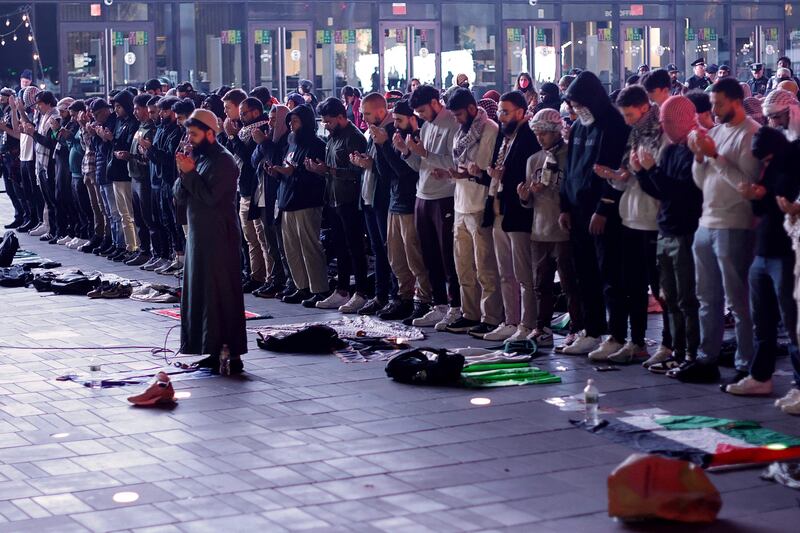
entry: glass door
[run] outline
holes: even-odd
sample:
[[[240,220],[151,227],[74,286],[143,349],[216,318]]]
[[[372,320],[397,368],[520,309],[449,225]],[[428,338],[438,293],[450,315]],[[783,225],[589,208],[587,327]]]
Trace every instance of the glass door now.
[[[558,23],[535,23],[530,30],[531,39],[533,47],[533,68],[531,73],[535,82],[538,86],[546,82],[550,82],[557,83],[560,77],[560,55],[557,47],[560,42]]]
[[[785,54],[783,48],[783,21],[757,21],[753,22],[734,22],[733,27],[734,60],[733,73],[740,81],[746,81],[751,77],[750,67],[751,63],[764,63],[765,77],[772,77],[776,72],[778,58]]]
[[[526,22],[506,22],[503,33],[505,58],[505,71],[503,81],[503,89],[512,89],[515,85],[518,75],[522,72],[531,72],[530,63],[530,59],[533,55],[530,46],[530,40],[531,28]]]
[[[380,22],[380,44],[379,73],[374,71],[371,83],[374,87],[375,73],[379,74],[378,78],[381,84],[380,90],[399,90],[405,92],[409,79],[418,78],[422,84],[439,85],[441,78],[439,24],[428,22],[414,22],[408,23]],[[449,64],[451,72],[457,66]],[[453,80],[458,72],[452,72]]]
[[[717,27],[708,27],[690,26],[687,21],[687,26],[683,28],[685,57],[683,68],[686,78],[693,76],[693,68],[691,64],[698,58],[704,58],[707,65],[713,64],[720,65],[719,52],[719,37]]]
[[[110,23],[63,23],[59,25],[61,43],[60,50],[60,61],[66,68],[62,69],[61,79],[62,95],[85,98],[91,96],[105,96],[112,90],[131,86],[140,87],[150,78],[155,69],[155,36],[153,24],[145,22],[128,23],[124,22]]]
[[[665,67],[674,61],[674,26],[672,22],[658,21],[639,21],[635,22],[622,22],[620,26],[622,35],[621,59],[623,82],[630,76],[638,73],[639,66],[646,65],[652,70]]]
[[[283,102],[288,94],[297,91],[300,81],[304,79],[313,80],[313,47],[311,43],[312,32],[310,23],[294,23],[287,25],[251,23],[248,31],[250,74],[250,87],[262,85],[266,86]]]
[[[70,95],[74,97],[83,99],[94,96],[105,96],[107,92],[106,45],[105,30],[95,29],[91,30],[81,29],[77,28],[64,28],[61,33],[62,44],[60,48],[63,56],[61,63],[63,67],[62,74],[62,95]]]
[[[372,92],[372,74],[379,69],[379,61],[378,54],[373,52],[373,44],[372,40],[373,32],[372,28],[361,28],[357,29],[333,30],[316,30],[315,35],[315,86],[322,97],[340,96],[341,90],[344,86],[351,86],[358,89],[362,95]]]

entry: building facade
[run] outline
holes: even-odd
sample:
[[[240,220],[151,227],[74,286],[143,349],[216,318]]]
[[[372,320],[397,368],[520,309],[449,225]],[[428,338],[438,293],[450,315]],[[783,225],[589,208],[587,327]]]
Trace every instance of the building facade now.
[[[655,69],[674,62],[686,77],[691,75],[691,61],[703,56],[708,63],[729,64],[739,79],[747,79],[751,62],[763,62],[771,76],[779,56],[790,56],[796,67],[800,61],[800,3],[768,0],[672,0],[643,3],[598,2],[498,1],[313,1],[275,2],[270,1],[208,2],[97,0],[93,1],[31,2],[36,15],[53,9],[58,14],[46,27],[39,23],[34,30],[46,76],[60,94],[78,96],[107,93],[110,89],[141,84],[154,75],[192,82],[198,88],[266,85],[282,96],[296,89],[299,79],[311,79],[320,96],[336,95],[344,84],[359,87],[364,91],[403,89],[411,78],[448,86],[458,73],[465,73],[478,89],[509,90],[520,71],[529,71],[537,82],[553,81],[574,67],[595,71],[609,89],[617,88],[644,63]],[[43,45],[49,38],[57,42],[46,50]],[[13,3],[0,2],[0,9]]]

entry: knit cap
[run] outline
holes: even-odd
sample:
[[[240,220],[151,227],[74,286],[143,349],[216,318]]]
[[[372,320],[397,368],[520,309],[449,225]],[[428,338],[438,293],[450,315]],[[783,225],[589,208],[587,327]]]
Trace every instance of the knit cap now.
[[[489,90],[484,93],[482,98],[486,99],[490,99],[494,101],[498,104],[501,96],[499,92],[495,90]]]
[[[70,105],[75,101],[73,98],[69,97],[65,97],[58,101],[57,105],[57,109],[60,111],[64,111],[68,110]]]
[[[42,91],[37,87],[31,85],[24,89],[22,96],[23,104],[25,108],[29,108],[35,105],[35,98],[37,94]]]
[[[537,131],[554,132],[561,131],[563,124],[559,111],[547,108],[539,111],[530,119],[529,126],[532,130]]]
[[[685,97],[686,96],[676,95],[667,99],[662,105],[660,111],[660,116],[663,130],[671,142],[676,143],[681,143],[685,142],[690,132],[697,127],[696,113],[696,109],[692,101]]]

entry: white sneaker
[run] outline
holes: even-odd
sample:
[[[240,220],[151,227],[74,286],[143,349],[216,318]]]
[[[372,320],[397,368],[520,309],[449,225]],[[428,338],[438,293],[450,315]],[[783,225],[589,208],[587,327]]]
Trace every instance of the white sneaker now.
[[[521,324],[517,326],[516,331],[513,335],[506,339],[506,342],[512,342],[521,341],[529,338],[532,332],[529,328]]]
[[[488,333],[483,336],[483,340],[492,341],[500,341],[504,342],[517,332],[518,326],[510,325],[506,325],[505,323],[501,323],[492,331]]]
[[[335,290],[333,293],[323,300],[316,303],[316,308],[321,309],[338,309],[343,306],[349,302],[350,298],[346,293],[342,294]]]
[[[84,244],[85,242],[84,240],[79,238],[80,237],[76,237],[66,244],[66,247],[72,249],[76,249]]]
[[[798,398],[793,402],[785,403],[780,407],[781,411],[787,414],[796,415],[800,415],[800,398]]]
[[[462,311],[460,307],[449,307],[447,312],[443,319],[436,323],[435,328],[436,331],[444,332],[450,324],[454,323],[463,316]]]
[[[775,401],[775,406],[780,408],[784,405],[794,403],[800,400],[800,389],[796,388],[791,388],[785,396]]]
[[[553,331],[549,328],[546,327],[541,330],[537,329],[532,332],[528,337],[529,339],[534,341],[538,347],[552,347],[554,344],[552,332]]]
[[[41,236],[49,232],[49,226],[43,223],[41,223],[29,232],[29,235],[32,236],[36,237]]]
[[[355,313],[362,307],[366,304],[367,300],[362,296],[356,292],[353,295],[348,302],[338,308],[341,313],[347,314],[351,314]]]
[[[617,341],[610,335],[594,350],[588,353],[588,357],[590,361],[597,362],[603,362],[608,360],[609,356],[622,349],[624,345]]]
[[[575,341],[562,349],[561,353],[568,355],[584,355],[596,349],[601,344],[601,338],[588,336],[585,332],[581,332]]]
[[[74,239],[70,236],[66,236],[57,240],[56,243],[59,245],[65,245]]]
[[[772,393],[772,381],[771,379],[765,382],[756,381],[752,376],[747,376],[736,383],[730,384],[726,386],[725,391],[731,394],[745,396],[749,396],[768,395]]]
[[[427,314],[422,317],[413,320],[411,325],[418,327],[434,327],[445,317],[449,310],[447,305],[435,305]]]
[[[618,364],[629,364],[638,360],[647,359],[649,355],[647,351],[646,347],[636,344],[629,340],[621,349],[609,355],[607,359],[611,362]]]
[[[661,363],[673,356],[673,351],[665,346],[664,345],[660,345],[656,352],[652,356],[642,363],[642,367],[648,368],[655,364]]]

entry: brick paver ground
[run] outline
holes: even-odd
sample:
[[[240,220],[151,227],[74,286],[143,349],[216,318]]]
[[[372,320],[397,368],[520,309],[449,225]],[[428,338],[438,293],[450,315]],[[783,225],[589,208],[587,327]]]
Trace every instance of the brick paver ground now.
[[[244,378],[175,379],[175,390],[192,394],[170,409],[132,408],[124,399],[142,386],[94,390],[69,382],[57,382],[56,376],[86,369],[90,356],[98,356],[106,372],[152,373],[164,362],[146,350],[68,350],[55,347],[98,346],[161,346],[174,321],[140,311],[146,305],[130,300],[102,300],[42,294],[30,289],[0,289],[0,344],[43,349],[0,349],[0,532],[80,532],[132,531],[138,533],[324,531],[448,532],[453,531],[605,531],[625,529],[606,516],[606,476],[633,451],[571,426],[567,420],[578,415],[547,404],[543,399],[580,393],[588,377],[594,378],[603,394],[600,406],[620,412],[658,407],[672,413],[755,419],[776,430],[800,435],[800,423],[772,407],[773,398],[743,399],[721,394],[716,386],[683,385],[631,366],[617,372],[597,373],[584,359],[547,355],[537,358],[537,364],[560,375],[564,383],[477,391],[400,385],[386,378],[383,363],[345,364],[332,355],[280,355],[259,350],[252,335]],[[724,498],[719,523],[702,531],[794,531],[800,514],[797,492],[759,479],[759,469],[711,475]],[[135,279],[165,281],[164,277],[22,236],[22,246],[71,267],[108,272]],[[292,322],[338,316],[247,296],[246,308],[278,316],[274,321]],[[425,344],[451,347],[483,344],[461,336],[432,333]],[[118,492],[139,493],[134,503],[115,503],[111,497]],[[686,530],[684,526],[640,525],[641,531]],[[472,406],[469,400],[477,395],[491,398],[491,406]],[[0,219],[8,221],[9,207],[6,197],[0,198]],[[784,371],[775,381],[782,394],[790,379]],[[177,329],[167,345],[177,347]],[[784,358],[778,368],[789,368]]]

